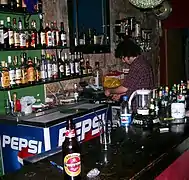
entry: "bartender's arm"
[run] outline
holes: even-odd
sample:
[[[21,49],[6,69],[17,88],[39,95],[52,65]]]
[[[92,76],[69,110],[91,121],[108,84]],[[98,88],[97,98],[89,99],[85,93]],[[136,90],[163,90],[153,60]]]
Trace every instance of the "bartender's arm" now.
[[[105,95],[109,97],[110,96],[113,98],[111,99],[118,101],[122,95],[126,94],[126,93],[128,89],[129,88],[127,88],[123,86],[118,86],[120,87],[110,89],[106,89],[105,91]]]

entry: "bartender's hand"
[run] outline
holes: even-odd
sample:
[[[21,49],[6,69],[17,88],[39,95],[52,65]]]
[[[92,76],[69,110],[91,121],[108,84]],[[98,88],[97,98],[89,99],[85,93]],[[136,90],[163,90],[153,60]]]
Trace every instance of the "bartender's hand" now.
[[[110,94],[110,90],[109,89],[105,89],[105,92],[104,92],[107,97],[108,97],[112,94]]]
[[[121,96],[120,94],[114,94],[112,97],[113,100],[115,101],[119,101]]]

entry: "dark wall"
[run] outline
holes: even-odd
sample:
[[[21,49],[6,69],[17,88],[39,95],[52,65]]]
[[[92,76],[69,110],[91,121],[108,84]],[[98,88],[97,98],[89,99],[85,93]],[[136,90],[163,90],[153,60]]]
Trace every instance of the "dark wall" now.
[[[188,20],[189,14],[189,1],[187,0],[170,0],[172,7],[172,12],[169,17],[165,20],[163,22],[163,27],[167,29],[172,28],[184,28],[189,27],[189,18]]]

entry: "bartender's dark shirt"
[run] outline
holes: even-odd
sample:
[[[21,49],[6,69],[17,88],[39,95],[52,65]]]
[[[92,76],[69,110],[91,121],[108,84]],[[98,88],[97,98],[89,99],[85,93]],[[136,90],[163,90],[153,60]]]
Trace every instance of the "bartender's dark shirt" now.
[[[127,96],[130,96],[135,90],[142,89],[153,89],[154,87],[154,81],[152,68],[150,64],[147,61],[143,55],[140,55],[134,60],[130,66],[129,72],[127,76],[126,76],[124,81],[123,84],[124,87],[128,88],[128,90],[126,93]],[[133,109],[136,105],[133,101]]]

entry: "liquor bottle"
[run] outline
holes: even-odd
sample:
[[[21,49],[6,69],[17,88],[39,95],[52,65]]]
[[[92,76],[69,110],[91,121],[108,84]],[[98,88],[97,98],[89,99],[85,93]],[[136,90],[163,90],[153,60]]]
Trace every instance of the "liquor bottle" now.
[[[22,12],[22,0],[16,0],[16,11],[21,12]]]
[[[47,48],[48,47],[52,47],[52,32],[50,28],[49,27],[49,23],[46,23],[45,33],[46,43]]]
[[[67,55],[67,53],[65,53],[64,59],[65,57],[64,61],[65,59],[65,75],[66,77],[71,76],[71,72],[70,65]]]
[[[22,0],[22,11],[25,12],[27,11],[27,4],[26,6],[25,0]]]
[[[9,5],[11,10],[15,10],[17,6],[17,4],[16,0],[10,0]]]
[[[86,41],[88,42],[86,43],[90,45],[94,44],[94,36],[93,31],[90,27],[88,30]]]
[[[82,52],[80,54],[80,64],[81,68],[80,66],[81,71],[81,75],[86,75],[87,74],[87,70],[85,66],[85,63]]]
[[[46,63],[47,69],[47,80],[50,81],[52,80],[52,62],[51,58],[49,54],[47,54],[46,57],[46,61],[47,65]]]
[[[15,82],[15,67],[13,61],[11,60],[11,56],[8,56],[8,67],[9,71],[10,85],[11,87],[15,87],[16,83]]]
[[[14,48],[19,48],[20,46],[20,38],[18,28],[17,30],[16,18],[13,18],[13,24],[14,38]]]
[[[102,82],[103,74],[99,66],[99,62],[95,62],[95,67],[93,73],[94,80],[94,84],[98,89],[101,85],[102,87]]]
[[[46,47],[46,34],[44,28],[43,30],[43,25],[42,16],[40,16],[40,28],[38,33],[39,37],[39,42],[41,47],[44,48]]]
[[[36,57],[34,57],[34,61],[35,71],[35,77],[36,75],[35,80],[36,82],[40,82],[41,81],[40,68],[40,62],[38,58]]]
[[[79,92],[77,83],[74,83],[74,88],[73,86],[74,92],[74,99],[75,103],[78,103],[79,97]]]
[[[62,146],[63,162],[64,168],[63,166],[64,171],[63,176],[64,174],[64,180],[81,180],[81,165],[80,148],[76,138],[76,135],[74,126],[72,122],[73,121],[69,119],[67,123],[67,128],[65,136],[65,141],[64,141]],[[72,167],[74,167],[74,171],[73,169]]]
[[[53,56],[52,54],[52,77],[54,80],[58,79],[58,65],[57,61],[54,54]]]
[[[9,38],[8,33],[9,35],[8,31],[8,27],[6,26],[8,25],[4,26],[3,30],[4,34],[4,48],[7,49],[9,48]]]
[[[6,88],[5,89],[10,87],[10,82],[9,71],[7,67],[7,63],[5,61],[1,61],[1,84],[2,88]]]
[[[61,22],[61,29],[59,33],[59,46],[63,46],[63,47],[67,46],[67,38],[66,33],[64,29],[64,24],[65,23]]]
[[[70,69],[71,76],[74,76],[75,74],[75,68],[74,64],[75,66],[74,61],[74,54],[69,53],[69,57]]]
[[[76,51],[74,54],[74,63],[75,71],[75,75],[80,75],[80,71],[81,73],[80,68],[80,60],[78,55]]]
[[[21,72],[20,63],[18,61],[18,56],[14,56],[14,60],[15,72],[15,79],[16,85],[20,86],[21,84],[21,76],[22,78]]]
[[[60,57],[61,55],[60,53],[59,56],[59,78],[62,79],[65,75],[65,63],[64,56]]]
[[[0,3],[0,8],[3,9],[8,9],[8,4],[9,6],[8,1],[9,0],[1,0]]]
[[[42,54],[41,57],[41,62],[40,69],[41,79],[44,83],[47,79],[47,71],[46,60],[45,55]]]
[[[14,48],[14,34],[13,30],[11,26],[11,22],[10,17],[7,17],[7,24],[8,34],[8,38],[9,48]]]
[[[25,31],[23,29],[22,21],[19,17],[18,26],[19,36],[20,44],[20,48],[25,48],[26,46],[26,38]]]
[[[35,82],[35,71],[33,63],[31,58],[29,56],[27,66],[27,75],[28,83],[30,84],[34,84]]]
[[[81,31],[79,35],[79,45],[85,45],[86,43],[86,37],[84,25],[81,29]]]
[[[37,12],[42,13],[42,0],[38,0],[37,3],[37,10],[36,8]]]
[[[52,21],[50,24],[51,33],[52,45],[53,48],[55,45],[55,40],[56,36],[55,38],[54,24]]]
[[[37,36],[38,38],[37,34],[36,25],[36,21],[34,20],[32,20],[31,27],[31,45],[29,45],[33,48],[36,48],[37,44]]]
[[[29,27],[29,23],[25,23],[25,31],[24,29],[25,34],[26,48],[32,47],[31,46],[31,29]]]
[[[55,20],[53,23],[54,39],[54,46],[58,46],[59,40],[59,31],[57,27],[57,23]]]
[[[24,53],[21,57],[21,68],[20,66],[21,70],[21,81],[22,85],[24,85],[28,83],[27,77],[27,73],[26,64],[25,56]]]
[[[2,19],[0,22],[0,48],[3,49],[4,47],[4,22]]]
[[[92,75],[92,66],[91,68],[90,63],[88,59],[86,61],[86,67],[87,73],[88,75]]]

